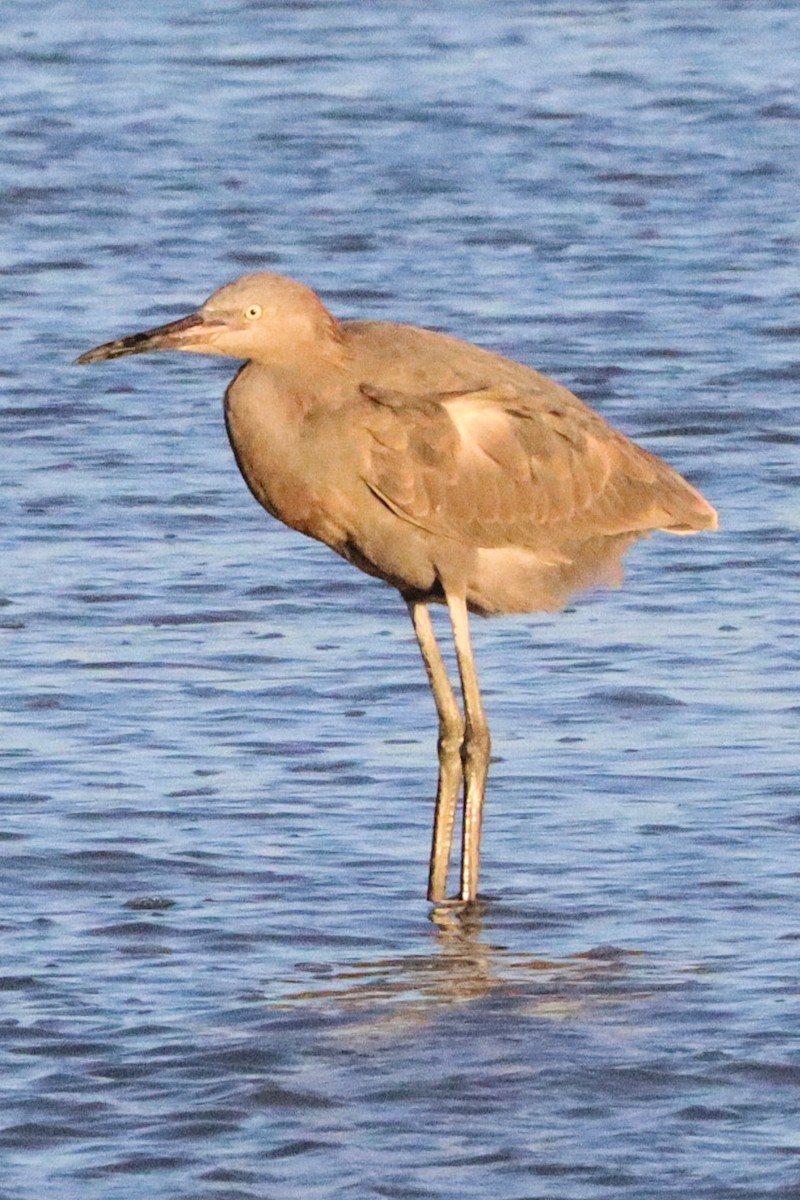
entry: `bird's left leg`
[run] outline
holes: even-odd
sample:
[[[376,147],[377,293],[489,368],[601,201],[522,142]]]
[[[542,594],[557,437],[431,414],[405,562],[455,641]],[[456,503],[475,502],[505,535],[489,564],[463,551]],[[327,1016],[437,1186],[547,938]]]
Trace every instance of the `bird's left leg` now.
[[[477,896],[484,797],[491,747],[490,733],[481,697],[471,644],[466,602],[464,598],[447,594],[447,601],[453,632],[464,702],[465,732],[462,750],[465,789],[462,831],[461,900],[467,902],[475,900]]]
[[[409,610],[430,684],[439,719],[439,736],[438,741],[439,771],[429,872],[428,899],[433,902],[444,901],[446,894],[456,809],[463,778],[461,751],[464,734],[464,722],[436,639],[427,605],[418,601],[407,601]]]

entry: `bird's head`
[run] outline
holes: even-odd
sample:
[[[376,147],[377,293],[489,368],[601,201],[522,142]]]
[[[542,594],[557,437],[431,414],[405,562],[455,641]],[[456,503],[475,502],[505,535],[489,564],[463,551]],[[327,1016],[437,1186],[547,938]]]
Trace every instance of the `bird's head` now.
[[[304,285],[278,275],[259,273],[244,276],[218,290],[195,312],[174,322],[106,343],[84,353],[75,362],[84,364],[157,350],[175,350],[253,360],[274,365],[301,360],[312,351],[318,355],[339,344],[340,334],[337,324],[315,293]]]

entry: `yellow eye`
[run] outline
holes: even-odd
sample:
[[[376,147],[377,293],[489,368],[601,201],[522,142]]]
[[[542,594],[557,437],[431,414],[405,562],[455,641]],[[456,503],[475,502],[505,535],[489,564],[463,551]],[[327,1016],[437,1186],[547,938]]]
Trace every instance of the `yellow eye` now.
[[[261,306],[257,304],[254,304],[247,307],[244,311],[244,315],[247,320],[257,320],[262,314],[262,310]]]

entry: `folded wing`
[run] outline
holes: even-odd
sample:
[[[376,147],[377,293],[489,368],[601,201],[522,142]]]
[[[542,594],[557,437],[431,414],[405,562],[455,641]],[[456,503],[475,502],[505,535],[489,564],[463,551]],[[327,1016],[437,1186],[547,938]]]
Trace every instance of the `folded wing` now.
[[[401,518],[435,535],[447,537],[480,548],[515,547],[529,549],[554,562],[573,553],[568,547],[587,541],[660,529],[677,534],[717,527],[716,513],[698,492],[662,460],[631,442],[562,388],[554,384],[552,394],[525,391],[508,383],[474,390],[413,396],[363,385],[371,447],[364,481],[376,497]]]

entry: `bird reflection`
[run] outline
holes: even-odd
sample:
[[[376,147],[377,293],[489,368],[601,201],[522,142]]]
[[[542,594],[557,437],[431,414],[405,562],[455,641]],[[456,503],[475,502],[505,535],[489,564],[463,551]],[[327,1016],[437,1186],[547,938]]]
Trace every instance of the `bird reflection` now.
[[[430,916],[435,953],[412,954],[391,958],[356,960],[326,972],[316,985],[285,995],[278,1005],[288,1006],[307,1001],[332,1005],[341,1012],[371,1010],[375,1020],[370,1030],[396,1033],[427,1022],[440,1008],[479,1002],[493,995],[512,1003],[520,1014],[552,1019],[567,1019],[599,1004],[619,1003],[650,994],[640,976],[635,983],[630,975],[634,960],[644,955],[642,951],[600,947],[558,958],[549,958],[522,951],[513,951],[489,941],[484,924],[485,906],[479,902],[466,905],[446,904],[433,907]]]

